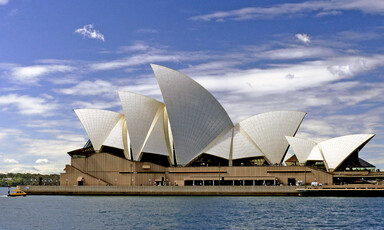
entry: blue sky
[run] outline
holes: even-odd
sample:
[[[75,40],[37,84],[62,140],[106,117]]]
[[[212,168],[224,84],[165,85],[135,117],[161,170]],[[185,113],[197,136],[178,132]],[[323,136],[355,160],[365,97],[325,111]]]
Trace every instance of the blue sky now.
[[[383,169],[384,165],[384,2],[376,0],[262,1],[63,1],[0,0],[0,172],[25,172],[58,173],[71,161],[66,152],[82,147],[87,140],[87,136],[72,109],[79,108],[97,108],[121,111],[117,90],[136,92],[162,100],[159,89],[150,68],[149,63],[160,64],[185,73],[207,88],[223,105],[235,123],[259,113],[277,110],[300,110],[308,113],[296,136],[320,141],[347,134],[370,133],[377,134],[360,153],[361,157]]]

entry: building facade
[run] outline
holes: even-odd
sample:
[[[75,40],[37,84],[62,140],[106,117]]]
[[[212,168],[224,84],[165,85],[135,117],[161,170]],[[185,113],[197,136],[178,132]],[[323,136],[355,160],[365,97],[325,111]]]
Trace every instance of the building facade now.
[[[176,185],[180,186],[197,185],[211,186],[220,185],[292,185],[316,181],[325,184],[335,183],[334,176],[346,171],[363,173],[375,171],[375,167],[357,156],[359,151],[373,138],[375,134],[355,134],[331,139],[320,143],[295,137],[306,113],[298,111],[274,111],[256,115],[234,124],[221,104],[203,87],[187,76],[177,71],[158,65],[151,65],[163,96],[164,103],[143,95],[130,92],[118,92],[123,113],[96,109],[76,109],[75,111],[90,139],[83,148],[69,152],[71,159],[71,165],[67,165],[61,177],[61,185]],[[298,161],[288,166],[283,162],[290,145]],[[345,182],[338,177],[337,183]]]

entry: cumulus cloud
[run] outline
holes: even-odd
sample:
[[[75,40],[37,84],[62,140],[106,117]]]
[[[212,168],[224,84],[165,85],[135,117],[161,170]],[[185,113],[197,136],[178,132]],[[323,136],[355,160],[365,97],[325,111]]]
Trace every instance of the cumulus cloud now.
[[[301,42],[305,44],[309,44],[311,41],[310,37],[306,34],[302,33],[304,34],[296,34],[295,37]]]
[[[199,21],[214,21],[221,22],[225,20],[247,20],[261,18],[273,18],[279,16],[285,16],[300,15],[308,13],[316,13],[317,16],[334,15],[340,14],[343,11],[357,10],[364,13],[375,14],[384,14],[384,2],[375,0],[325,0],[321,1],[309,1],[294,3],[277,4],[269,7],[249,7],[227,11],[219,11],[207,14],[194,16],[189,19]]]
[[[96,30],[92,24],[89,24],[75,30],[75,33],[82,35],[84,37],[90,38],[93,39],[100,40],[104,42],[105,40],[104,36],[100,31]]]
[[[32,97],[27,95],[10,94],[6,95],[0,96],[0,107],[5,107],[7,110],[7,106],[11,106],[16,107],[16,108],[20,114],[29,115],[34,115],[36,114],[48,116],[52,115],[52,112],[58,107],[57,104],[53,103],[48,103],[46,99],[38,97]]]
[[[43,159],[37,159],[35,162],[35,163],[40,164],[45,164],[49,163],[49,160],[45,158]]]
[[[19,162],[18,161],[14,159],[7,158],[3,160],[4,163],[9,164],[18,164]]]
[[[43,76],[49,74],[60,72],[62,73],[72,71],[74,68],[70,66],[66,65],[36,65],[32,66],[18,67],[13,68],[11,73],[12,79],[18,82],[20,82],[24,84],[29,83],[35,83],[39,81],[41,76]]]

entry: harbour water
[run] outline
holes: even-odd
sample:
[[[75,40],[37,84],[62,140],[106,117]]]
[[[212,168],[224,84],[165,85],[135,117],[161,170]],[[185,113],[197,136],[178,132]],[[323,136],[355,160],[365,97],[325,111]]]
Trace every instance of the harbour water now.
[[[245,197],[208,196],[204,197],[173,196],[111,196],[31,196],[10,198],[6,196],[8,188],[0,188],[0,230],[27,229],[279,229],[384,229],[384,198],[380,197]]]

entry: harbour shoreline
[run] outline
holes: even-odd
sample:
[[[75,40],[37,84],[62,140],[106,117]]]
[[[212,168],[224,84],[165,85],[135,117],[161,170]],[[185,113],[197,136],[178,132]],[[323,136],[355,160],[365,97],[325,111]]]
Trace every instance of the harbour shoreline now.
[[[363,196],[384,196],[384,185],[336,185],[334,186],[323,186],[319,187],[303,186],[18,186],[18,188],[24,191],[29,195],[93,195],[116,196]]]

